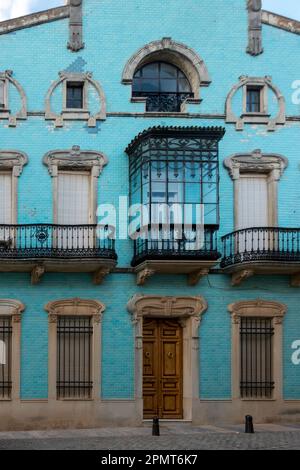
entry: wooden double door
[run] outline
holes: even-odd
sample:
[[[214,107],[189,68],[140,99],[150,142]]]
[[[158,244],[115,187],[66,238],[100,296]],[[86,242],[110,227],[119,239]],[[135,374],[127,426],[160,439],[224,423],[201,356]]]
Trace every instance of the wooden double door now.
[[[144,318],[143,329],[143,386],[144,418],[149,418],[158,417],[162,419],[183,419],[183,351],[182,328],[177,320],[153,319]]]

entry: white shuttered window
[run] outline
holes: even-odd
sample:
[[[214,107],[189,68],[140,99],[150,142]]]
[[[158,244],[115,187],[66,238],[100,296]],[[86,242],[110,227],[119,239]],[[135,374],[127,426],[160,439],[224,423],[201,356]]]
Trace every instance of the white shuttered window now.
[[[12,176],[11,172],[0,172],[0,224],[12,224]]]
[[[91,223],[90,196],[90,172],[62,172],[58,173],[57,198],[57,224],[62,225],[69,225],[74,226],[67,229],[61,229],[58,235],[58,244],[65,249],[80,248],[92,248],[92,231],[86,227],[75,227],[79,225],[87,225]]]

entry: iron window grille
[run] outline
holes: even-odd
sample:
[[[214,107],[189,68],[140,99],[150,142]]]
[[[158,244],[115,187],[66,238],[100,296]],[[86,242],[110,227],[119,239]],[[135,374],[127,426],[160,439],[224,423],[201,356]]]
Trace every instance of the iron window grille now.
[[[82,82],[67,82],[66,107],[68,109],[83,109],[84,105],[83,106],[84,98],[83,100],[84,94],[84,83]]]
[[[146,98],[146,112],[180,112],[182,103],[189,98],[193,98],[194,94],[192,93],[190,84],[184,73],[178,68],[171,64],[163,62],[153,62],[143,66],[135,72],[133,80],[132,96],[136,98],[142,97]]]
[[[93,386],[92,377],[92,342],[93,330],[91,317],[87,316],[59,316],[57,328],[57,399],[91,399]]]
[[[0,318],[0,400],[11,399],[12,383],[12,366],[11,362],[12,350],[12,322],[11,317],[4,316]]]
[[[248,317],[241,318],[240,332],[241,354],[240,362],[241,364],[241,375],[240,390],[242,398],[251,398],[272,399],[275,384],[273,380],[273,341],[274,331],[272,319],[266,318]]]
[[[246,109],[247,113],[260,113],[262,110],[262,99],[261,95],[262,91],[261,87],[248,86],[250,87],[247,87],[247,107]]]

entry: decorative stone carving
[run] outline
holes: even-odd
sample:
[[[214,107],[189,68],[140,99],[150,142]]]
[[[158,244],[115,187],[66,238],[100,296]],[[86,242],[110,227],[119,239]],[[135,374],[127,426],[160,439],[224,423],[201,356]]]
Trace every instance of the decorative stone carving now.
[[[147,279],[154,275],[155,274],[155,270],[147,268],[145,268],[137,273],[137,284],[138,286],[142,286],[146,283]]]
[[[131,298],[127,305],[127,308],[132,317],[134,323],[138,322],[143,316],[152,317],[175,318],[179,318],[194,317],[201,320],[201,316],[207,309],[207,304],[203,297],[182,296],[172,297],[165,297],[154,295],[136,295]]]
[[[8,119],[9,127],[17,127],[17,120],[27,120],[27,100],[25,92],[23,88],[18,81],[13,78],[13,71],[9,70],[3,71],[5,72],[0,72],[0,79],[4,84],[4,108],[0,108],[0,119]],[[20,96],[21,103],[21,107],[19,111],[14,115],[12,115],[9,109],[9,101],[8,95],[9,97],[8,89],[9,91],[9,85],[15,87]]]
[[[70,0],[70,4],[69,6],[70,10],[69,29],[69,37],[68,48],[73,52],[77,52],[84,48],[83,37],[83,30],[82,7],[82,0]]]
[[[55,127],[63,127],[64,121],[71,120],[86,120],[88,124],[88,127],[96,127],[98,120],[102,121],[106,120],[106,100],[104,92],[99,82],[93,79],[93,76],[92,72],[78,73],[70,73],[63,71],[59,73],[59,78],[54,82],[52,84],[47,93],[45,101],[45,120],[55,120]],[[83,83],[83,109],[73,110],[70,111],[66,109],[67,81],[75,82],[79,82]],[[54,92],[59,86],[63,86],[63,96],[62,111],[60,115],[52,111],[51,103],[51,99]],[[91,115],[89,110],[88,95],[88,91],[91,86],[99,97],[100,108],[95,115]]]
[[[278,154],[264,154],[259,148],[251,153],[240,154],[236,154],[223,161],[224,165],[233,180],[236,180],[240,178],[241,173],[272,173],[272,178],[274,181],[278,181],[288,166],[288,161],[286,157]]]
[[[248,42],[247,53],[252,54],[250,55],[256,56],[263,53],[262,40],[262,0],[247,0],[248,18],[249,23],[248,30]]]
[[[198,283],[201,279],[209,274],[209,269],[204,268],[190,274],[189,273],[188,279],[188,283],[190,286],[194,286],[198,284]]]
[[[14,321],[19,322],[21,318],[21,315],[25,308],[24,304],[17,300],[11,299],[0,299],[0,316],[12,316],[13,320]]]
[[[81,150],[80,146],[74,146],[69,150],[56,150],[48,152],[43,158],[43,162],[48,168],[50,175],[54,177],[57,176],[59,168],[76,169],[90,169],[92,172],[92,176],[99,177],[104,167],[108,162],[107,157],[101,152],[86,150],[88,151]]]
[[[255,274],[253,270],[243,270],[232,274],[232,283],[231,281],[232,286],[236,286],[240,285],[243,281],[251,277]]]
[[[228,308],[229,313],[232,315],[232,318],[235,323],[243,316],[248,317],[271,317],[275,319],[278,324],[282,323],[283,318],[287,311],[287,306],[281,303],[272,301],[267,301],[260,299],[254,300],[249,300],[237,302],[229,305]]]
[[[236,125],[236,130],[241,131],[243,130],[245,124],[263,124],[267,125],[267,131],[275,131],[277,126],[286,124],[285,99],[280,90],[273,84],[271,76],[259,77],[240,76],[238,83],[233,86],[226,99],[226,122],[231,123]],[[262,89],[261,95],[263,111],[258,113],[246,113],[247,89],[249,86],[257,87]],[[268,114],[267,103],[267,93],[270,88],[277,99],[279,109],[277,115],[272,117]],[[243,87],[243,105],[241,102],[241,107],[243,110],[239,118],[233,110],[233,99],[235,95]]]
[[[38,284],[40,281],[45,271],[45,267],[41,265],[38,265],[34,267],[31,273],[31,284],[34,285]]]
[[[85,315],[90,316],[95,316],[95,322],[100,324],[102,315],[105,310],[105,305],[97,300],[82,299],[78,298],[74,298],[72,299],[67,299],[52,301],[46,304],[45,309],[48,313],[50,322],[53,322],[54,318],[60,315],[64,315],[81,316]]]
[[[211,80],[206,66],[203,60],[195,51],[184,44],[175,41],[169,37],[165,37],[160,40],[149,43],[137,50],[126,64],[122,76],[122,84],[132,84],[135,71],[141,66],[154,60],[162,60],[172,63],[183,71],[189,80],[192,90],[194,94],[194,98],[187,99],[189,103],[199,103],[200,97],[199,87],[204,86],[209,86]]]
[[[14,178],[15,177],[19,177],[23,171],[23,167],[28,163],[28,157],[24,152],[20,152],[15,150],[1,150],[0,153],[0,170],[12,169]]]
[[[93,277],[93,281],[95,285],[100,285],[103,283],[105,276],[109,274],[111,270],[109,268],[103,267],[102,267],[94,273]]]

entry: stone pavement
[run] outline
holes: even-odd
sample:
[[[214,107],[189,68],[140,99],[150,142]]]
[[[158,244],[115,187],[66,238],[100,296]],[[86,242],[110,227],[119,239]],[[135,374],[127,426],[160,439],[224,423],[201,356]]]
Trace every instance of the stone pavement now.
[[[225,425],[215,426],[193,426],[188,423],[161,423],[161,437],[151,437],[151,425],[147,423],[142,428],[111,428],[76,430],[5,432],[0,433],[0,450],[56,450],[178,450],[223,450],[231,449],[236,450],[257,449],[300,450],[300,424],[292,424],[278,425],[268,424],[255,426],[255,435],[244,434],[244,426]]]

